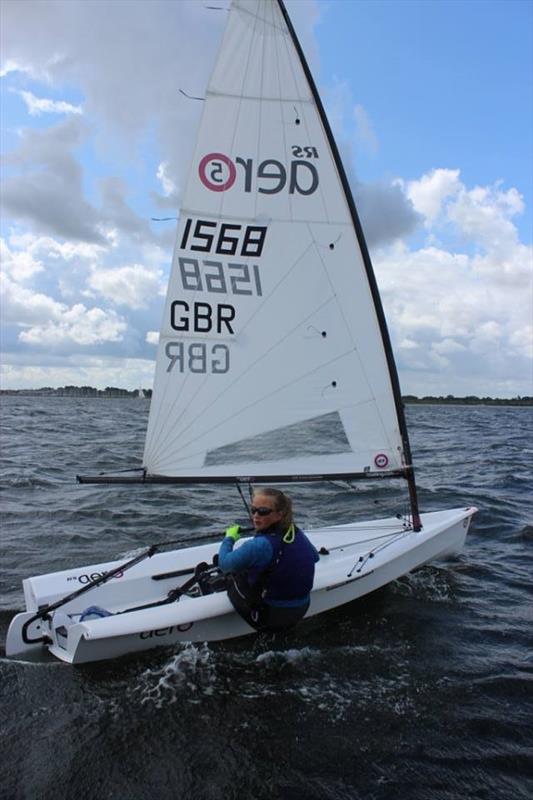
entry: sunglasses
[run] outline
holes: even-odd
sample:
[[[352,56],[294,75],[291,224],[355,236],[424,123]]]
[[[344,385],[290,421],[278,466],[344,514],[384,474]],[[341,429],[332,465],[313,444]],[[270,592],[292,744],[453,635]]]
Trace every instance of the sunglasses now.
[[[265,507],[259,507],[251,506],[251,515],[257,515],[263,517],[267,516],[273,513],[277,510]]]

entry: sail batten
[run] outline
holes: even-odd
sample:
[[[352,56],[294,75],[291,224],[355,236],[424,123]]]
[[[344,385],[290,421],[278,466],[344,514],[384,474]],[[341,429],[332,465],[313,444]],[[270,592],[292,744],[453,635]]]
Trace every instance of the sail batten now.
[[[250,476],[299,474],[406,475],[410,457],[397,380],[381,305],[361,228],[334,140],[310,73],[281,0],[233,0],[221,46],[207,90],[196,146],[183,198],[161,334],[144,460],[146,474],[178,479],[235,477],[242,459]],[[342,453],[332,427],[333,421],[342,427]]]

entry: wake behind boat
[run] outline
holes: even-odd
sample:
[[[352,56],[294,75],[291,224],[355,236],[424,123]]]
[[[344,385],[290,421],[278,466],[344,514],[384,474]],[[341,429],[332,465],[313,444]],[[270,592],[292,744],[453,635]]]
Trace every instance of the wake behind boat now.
[[[181,484],[222,483],[236,486],[322,480],[367,481],[398,479],[408,488],[409,515],[306,531],[320,553],[308,617],[355,599],[432,560],[460,551],[474,508],[420,514],[413,466],[398,378],[385,318],[365,239],[343,167],[321,100],[282,0],[233,0],[218,57],[208,86],[191,167],[181,204],[176,244],[161,330],[143,462],[137,473],[78,477],[81,483]],[[7,654],[14,657],[44,647],[60,659],[74,663],[103,659],[178,641],[212,641],[253,632],[234,611],[213,561],[213,544],[157,554],[154,549],[124,565],[101,564],[24,580],[27,611],[14,619],[8,633]],[[87,616],[88,599],[105,610]],[[82,575],[92,576],[84,587],[71,591]]]

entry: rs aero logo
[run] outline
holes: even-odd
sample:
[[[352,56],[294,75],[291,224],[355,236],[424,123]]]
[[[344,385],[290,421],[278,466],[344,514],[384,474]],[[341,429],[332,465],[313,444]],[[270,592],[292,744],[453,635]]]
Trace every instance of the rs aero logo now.
[[[276,159],[266,159],[258,163],[251,158],[236,157],[234,160],[222,153],[211,153],[204,156],[199,163],[198,171],[201,182],[208,189],[215,192],[224,192],[229,190],[237,183],[247,194],[256,191],[262,194],[273,195],[287,190],[289,194],[312,195],[319,185],[319,177],[317,169],[313,161],[319,157],[316,147],[293,145],[292,150],[293,157],[287,165]]]

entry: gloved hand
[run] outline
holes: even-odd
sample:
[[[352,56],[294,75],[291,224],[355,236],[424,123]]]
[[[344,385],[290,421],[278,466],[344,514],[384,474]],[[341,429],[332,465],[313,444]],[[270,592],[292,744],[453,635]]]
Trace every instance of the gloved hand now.
[[[226,537],[232,538],[234,542],[237,542],[240,537],[240,525],[234,524],[226,529],[225,534]]]

